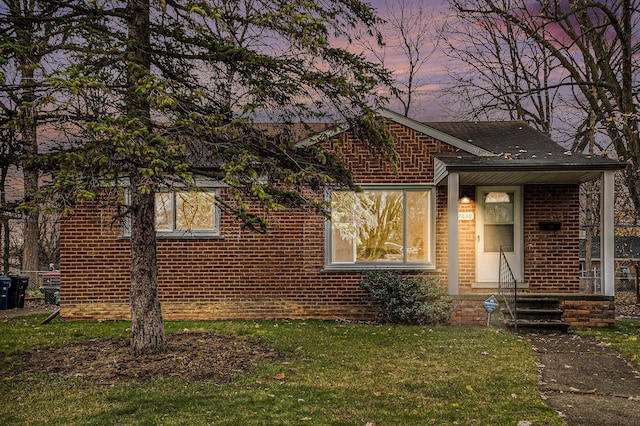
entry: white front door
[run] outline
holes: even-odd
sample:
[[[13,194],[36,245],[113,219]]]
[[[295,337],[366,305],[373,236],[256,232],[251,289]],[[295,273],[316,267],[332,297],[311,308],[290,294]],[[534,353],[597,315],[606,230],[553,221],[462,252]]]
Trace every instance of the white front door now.
[[[497,283],[499,279],[500,247],[504,251],[515,278],[518,282],[522,282],[523,258],[523,246],[522,191],[520,187],[478,187],[476,195],[477,204],[476,221],[477,236],[476,241],[476,281],[480,283]]]

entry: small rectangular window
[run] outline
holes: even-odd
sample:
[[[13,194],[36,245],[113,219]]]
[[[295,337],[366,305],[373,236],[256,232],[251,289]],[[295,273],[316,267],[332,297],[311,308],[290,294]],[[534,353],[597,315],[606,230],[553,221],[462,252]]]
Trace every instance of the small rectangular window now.
[[[170,192],[159,192],[155,194],[156,226],[157,233],[174,233],[207,234],[218,235],[218,210],[215,204],[215,199],[216,195],[214,191],[198,191],[188,192],[172,191]]]
[[[495,253],[499,252],[501,247],[506,252],[514,252],[514,225],[515,221],[514,210],[515,193],[511,192],[488,192],[483,194],[484,200],[484,251],[488,253],[491,252]]]
[[[331,216],[330,231],[327,246],[328,266],[346,267],[350,266],[365,267],[377,267],[383,265],[428,267],[433,266],[432,203],[432,188],[400,188],[365,189],[362,193],[338,191],[331,193]]]

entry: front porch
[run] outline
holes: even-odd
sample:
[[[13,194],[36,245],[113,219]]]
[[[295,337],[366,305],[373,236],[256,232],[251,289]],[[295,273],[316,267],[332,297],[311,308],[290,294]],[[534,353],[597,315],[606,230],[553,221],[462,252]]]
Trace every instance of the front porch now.
[[[566,332],[568,327],[615,327],[615,276],[614,257],[603,250],[597,284],[587,288],[580,274],[579,238],[580,234],[578,182],[541,184],[531,180],[515,182],[525,176],[512,175],[510,185],[475,186],[469,176],[461,183],[459,174],[450,172],[447,177],[448,237],[449,246],[447,276],[449,293],[452,297],[452,325],[482,325],[487,323],[487,311],[482,302],[494,293],[511,318],[506,321],[540,331],[550,330]],[[602,218],[600,233],[602,247],[613,247],[613,172],[605,171],[600,174],[602,181]],[[523,308],[524,316],[519,317],[517,299],[533,298],[549,300],[554,310],[560,311],[559,320],[556,313],[547,318],[531,319],[528,306]],[[504,197],[504,203],[490,207],[504,217],[506,210],[508,218],[499,220],[488,219],[486,198],[495,197],[497,193]],[[501,229],[495,242],[486,242],[490,229],[496,222]],[[492,314],[489,322],[502,326],[506,323],[500,309]],[[460,201],[472,192],[471,200]],[[475,263],[471,269],[464,264]]]
[[[535,298],[552,299],[552,303],[561,313],[560,319],[538,319],[541,331],[547,328],[566,331],[566,327],[613,327],[615,323],[615,270],[613,249],[607,251],[606,247],[613,247],[614,236],[613,221],[613,172],[605,171],[600,174],[602,181],[601,208],[602,214],[600,246],[605,247],[602,253],[598,280],[588,291],[580,274],[579,240],[580,234],[578,183],[555,183],[541,184],[534,181],[514,182],[524,176],[512,175],[510,185],[476,186],[469,176],[462,182],[458,173],[450,172],[447,177],[448,253],[447,278],[449,293],[452,297],[452,325],[481,325],[487,323],[487,312],[482,302],[493,293],[512,316],[511,321],[529,325],[527,319],[518,319],[516,298]],[[503,203],[489,206],[500,219],[489,219],[487,199],[497,195],[504,198]],[[492,314],[492,322],[503,324],[499,311]],[[492,227],[498,227],[500,231],[496,237],[489,236]],[[463,202],[470,192],[474,195]]]
[[[452,299],[452,323],[458,325],[479,325],[487,323],[487,311],[482,302],[494,293],[503,304],[515,305],[516,296],[553,299],[562,312],[561,319],[571,327],[612,327],[615,323],[614,208],[615,202],[614,173],[625,166],[614,160],[568,152],[546,136],[518,122],[492,122],[488,123],[434,123],[432,127],[486,150],[472,153],[438,154],[434,162],[434,182],[442,188],[446,205],[448,247],[446,273],[448,291]],[[580,184],[600,179],[600,262],[599,295],[585,294],[580,278]],[[499,321],[500,314],[499,309],[492,314],[492,321]],[[507,281],[508,289],[498,289]],[[505,265],[510,277],[504,277]]]
[[[578,293],[574,294],[558,293],[542,293],[538,294],[524,293],[523,296],[534,296],[540,298],[546,298],[557,299],[562,313],[561,319],[571,327],[614,327],[616,314],[615,303],[615,296],[609,296],[584,294]],[[491,295],[481,294],[463,294],[451,296],[452,302],[451,324],[459,326],[483,326],[489,324],[498,327],[504,327],[504,319],[500,308],[489,315],[483,303]],[[504,306],[504,299],[496,293],[497,300]]]

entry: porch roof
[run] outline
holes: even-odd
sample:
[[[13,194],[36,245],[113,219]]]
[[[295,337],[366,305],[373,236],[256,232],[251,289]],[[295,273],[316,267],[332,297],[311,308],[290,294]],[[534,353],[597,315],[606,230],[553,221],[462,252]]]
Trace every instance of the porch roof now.
[[[450,173],[459,173],[461,185],[511,185],[534,184],[562,184],[587,182],[600,176],[603,171],[610,170],[620,170],[626,166],[622,163],[607,159],[590,159],[593,161],[574,161],[558,159],[519,159],[500,157],[475,157],[456,155],[438,154],[435,160],[435,184],[446,184],[446,176]]]
[[[578,183],[589,181],[600,176],[601,172],[608,170],[619,170],[625,167],[623,163],[604,157],[591,156],[566,150],[547,136],[529,126],[524,121],[495,121],[491,122],[447,122],[425,123],[429,126],[493,153],[493,155],[478,156],[462,151],[452,154],[437,154],[435,162],[435,184],[445,184],[448,173],[459,173],[461,185],[504,185]]]

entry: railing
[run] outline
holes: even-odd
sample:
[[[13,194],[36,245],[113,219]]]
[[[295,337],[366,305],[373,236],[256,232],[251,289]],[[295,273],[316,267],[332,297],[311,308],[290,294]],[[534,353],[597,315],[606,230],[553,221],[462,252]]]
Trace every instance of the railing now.
[[[514,324],[514,330],[517,334],[517,284],[504,252],[501,246],[500,251],[499,278],[499,293],[503,299]]]
[[[601,275],[599,269],[595,268],[594,269],[581,271],[579,276],[580,284],[580,289],[582,293],[588,294],[592,294],[597,295],[602,294]]]
[[[594,269],[580,271],[579,278],[581,292],[587,294],[601,295],[603,290],[602,285],[602,278],[600,268],[592,268]],[[637,278],[628,271],[623,269],[614,276],[614,284],[616,292],[623,291],[636,291],[637,285]]]

